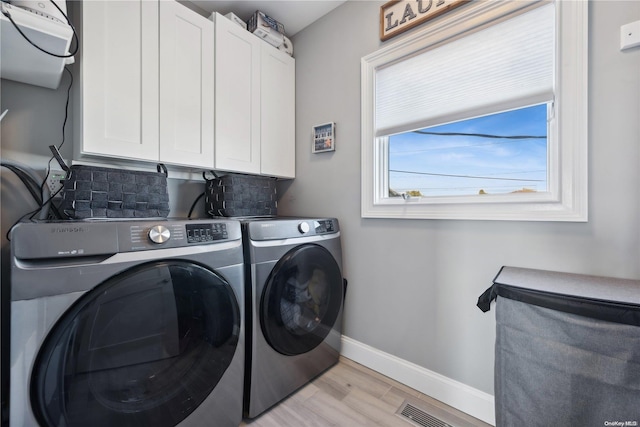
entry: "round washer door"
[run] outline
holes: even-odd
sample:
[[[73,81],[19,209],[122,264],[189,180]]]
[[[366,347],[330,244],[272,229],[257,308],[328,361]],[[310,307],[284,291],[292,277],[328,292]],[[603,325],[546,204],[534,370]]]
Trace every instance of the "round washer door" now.
[[[35,416],[42,426],[94,427],[99,426],[137,427],[141,426],[172,427],[188,417],[214,389],[232,360],[239,340],[240,312],[233,290],[225,279],[213,271],[192,262],[172,260],[147,263],[125,271],[109,279],[82,297],[61,317],[47,337],[36,359],[31,380],[31,401]]]
[[[342,277],[338,264],[329,251],[323,247],[315,244],[305,244],[292,249],[276,263],[268,278],[261,297],[260,316],[262,332],[270,346],[283,355],[295,355],[305,353],[318,346],[327,336],[335,324],[341,309],[344,291]]]

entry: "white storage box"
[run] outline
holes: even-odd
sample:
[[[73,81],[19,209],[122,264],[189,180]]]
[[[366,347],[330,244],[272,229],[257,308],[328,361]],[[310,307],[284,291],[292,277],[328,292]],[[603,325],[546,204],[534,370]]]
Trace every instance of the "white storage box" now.
[[[285,52],[291,56],[293,56],[293,45],[291,41],[285,36],[283,36],[283,43],[277,48],[281,51]]]
[[[247,29],[247,24],[239,17],[232,12],[230,12],[222,16],[233,22],[245,29]],[[215,17],[218,12],[213,11],[215,12],[212,12],[208,19],[215,22]]]
[[[284,25],[260,11],[256,11],[250,18],[247,24],[247,29],[254,34],[275,47],[278,48],[284,43],[285,32]]]
[[[247,25],[243,20],[233,13],[231,12],[230,12],[225,15],[224,16],[228,19],[242,27],[242,28],[247,29]]]

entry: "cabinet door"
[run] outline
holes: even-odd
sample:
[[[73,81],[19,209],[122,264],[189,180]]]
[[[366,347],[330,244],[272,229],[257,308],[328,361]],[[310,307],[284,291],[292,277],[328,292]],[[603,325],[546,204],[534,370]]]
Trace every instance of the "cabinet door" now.
[[[160,1],[160,161],[162,162],[207,168],[213,168],[214,148],[214,23],[175,1]]]
[[[260,170],[260,78],[261,40],[241,27],[216,13],[216,68],[215,72],[216,88],[216,117],[215,130],[216,134],[215,165],[216,169],[259,174]]]
[[[144,1],[88,1],[82,3],[82,50],[81,95],[82,111],[81,154],[89,154],[158,161],[158,109],[159,102],[158,93],[158,2]]]
[[[295,178],[295,59],[263,42],[262,50],[261,73],[261,173],[265,175],[289,178]]]

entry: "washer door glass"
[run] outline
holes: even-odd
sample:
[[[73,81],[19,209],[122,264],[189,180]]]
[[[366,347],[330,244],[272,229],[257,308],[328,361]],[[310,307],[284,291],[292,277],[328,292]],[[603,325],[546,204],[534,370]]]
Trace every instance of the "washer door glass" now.
[[[31,399],[35,415],[42,426],[94,427],[99,426],[138,426],[173,427],[190,415],[213,390],[230,364],[238,344],[240,325],[240,312],[233,290],[221,276],[202,266],[187,261],[161,261],[144,264],[113,277],[79,299],[61,318],[47,337],[36,359],[31,381]]]
[[[327,336],[333,327],[340,312],[343,296],[343,282],[339,266],[329,251],[323,247],[313,244],[306,244],[294,248],[278,261],[268,277],[261,299],[260,317],[263,334],[271,347],[284,355],[295,355],[307,352],[319,345]]]

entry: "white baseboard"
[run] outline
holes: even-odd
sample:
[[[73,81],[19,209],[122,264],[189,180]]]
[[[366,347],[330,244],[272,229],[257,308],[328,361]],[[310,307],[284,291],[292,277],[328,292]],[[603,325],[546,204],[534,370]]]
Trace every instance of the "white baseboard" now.
[[[495,417],[494,396],[397,357],[374,348],[345,336],[342,336],[342,346],[341,355],[378,372],[463,412],[492,425],[495,425]]]

